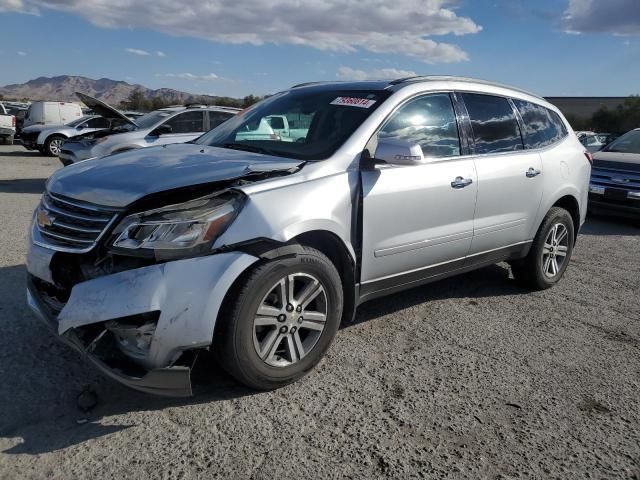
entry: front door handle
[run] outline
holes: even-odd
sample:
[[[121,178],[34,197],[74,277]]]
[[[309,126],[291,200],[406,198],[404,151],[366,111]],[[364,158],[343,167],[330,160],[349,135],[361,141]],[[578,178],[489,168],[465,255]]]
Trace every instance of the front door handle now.
[[[527,178],[533,178],[537,176],[541,173],[541,171],[532,167],[530,167],[525,174]]]
[[[460,189],[472,184],[472,179],[470,178],[464,178],[460,176],[457,176],[453,182],[451,182],[451,187],[456,189]]]

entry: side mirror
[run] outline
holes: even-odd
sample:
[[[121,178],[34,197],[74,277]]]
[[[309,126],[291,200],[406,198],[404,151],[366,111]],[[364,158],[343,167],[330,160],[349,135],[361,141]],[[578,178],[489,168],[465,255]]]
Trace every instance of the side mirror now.
[[[150,134],[152,136],[156,136],[154,137],[160,136],[164,134],[168,134],[172,133],[172,127],[169,125],[163,124],[154,129]]]
[[[423,154],[422,148],[417,144],[398,139],[387,138],[378,140],[378,144],[374,154],[374,159],[383,161],[389,164],[396,165],[402,165],[406,166],[423,164],[427,161]]]

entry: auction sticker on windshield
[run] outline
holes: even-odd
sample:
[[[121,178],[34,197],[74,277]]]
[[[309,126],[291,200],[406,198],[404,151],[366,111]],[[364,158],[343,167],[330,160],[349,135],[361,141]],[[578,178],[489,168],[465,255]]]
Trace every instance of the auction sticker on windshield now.
[[[333,105],[352,106],[362,108],[370,108],[377,101],[364,98],[350,97],[338,97],[330,103]]]

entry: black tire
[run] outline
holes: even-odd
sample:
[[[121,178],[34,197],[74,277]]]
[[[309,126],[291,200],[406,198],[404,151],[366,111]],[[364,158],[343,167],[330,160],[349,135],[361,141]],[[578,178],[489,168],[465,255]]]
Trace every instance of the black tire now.
[[[52,135],[46,139],[44,146],[44,151],[45,155],[53,157],[58,156],[59,152],[54,149],[55,142],[60,141],[64,142],[66,137],[59,135]]]
[[[310,371],[321,359],[331,344],[340,324],[343,305],[343,293],[340,276],[331,261],[323,253],[308,247],[302,247],[302,252],[268,261],[257,266],[241,277],[236,286],[230,293],[220,316],[214,338],[214,351],[220,365],[239,382],[251,388],[259,390],[272,390],[296,381]],[[326,314],[326,321],[323,329],[313,347],[298,361],[285,366],[272,366],[260,357],[254,345],[255,326],[254,321],[258,309],[277,283],[282,279],[294,274],[303,275],[312,275],[324,287]],[[302,326],[297,336],[302,336]],[[286,334],[294,335],[295,331],[291,331]],[[274,330],[283,328],[275,325]],[[293,311],[291,315],[299,315]]]
[[[572,217],[565,209],[558,207],[553,207],[546,215],[534,239],[528,255],[523,260],[512,262],[511,267],[515,280],[521,285],[534,290],[543,290],[554,286],[562,277],[570,261],[574,245],[575,233]],[[559,224],[563,225],[566,230],[566,256],[560,257],[557,246],[553,247],[558,259],[562,259],[554,275],[545,273],[546,259],[550,256],[545,251],[545,243],[554,227]]]

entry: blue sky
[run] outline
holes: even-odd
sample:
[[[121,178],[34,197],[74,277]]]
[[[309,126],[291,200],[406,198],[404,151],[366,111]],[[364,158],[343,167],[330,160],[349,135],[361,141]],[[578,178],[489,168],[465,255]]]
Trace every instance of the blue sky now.
[[[142,84],[150,88],[169,87],[196,93],[237,96],[270,93],[303,81],[394,77],[412,73],[465,75],[493,80],[525,88],[547,96],[611,96],[640,94],[640,0],[488,0],[268,0],[211,0],[194,3],[190,0],[120,0],[116,10],[111,0],[0,0],[1,39],[0,44],[0,85],[23,82],[36,77],[70,74],[99,78],[104,77]]]

